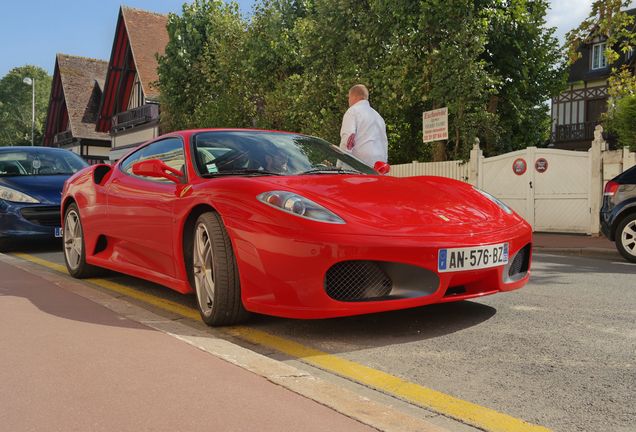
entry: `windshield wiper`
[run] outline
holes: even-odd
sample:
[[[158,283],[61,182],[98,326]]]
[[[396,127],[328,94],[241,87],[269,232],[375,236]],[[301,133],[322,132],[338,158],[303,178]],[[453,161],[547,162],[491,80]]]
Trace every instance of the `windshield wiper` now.
[[[363,174],[362,172],[354,169],[347,169],[335,167],[318,167],[299,173],[299,175],[310,174]]]
[[[234,170],[222,171],[215,173],[202,174],[202,177],[209,178],[230,175],[228,176],[237,175],[275,175],[279,176],[284,174],[265,170],[257,169],[241,169],[239,170]]]

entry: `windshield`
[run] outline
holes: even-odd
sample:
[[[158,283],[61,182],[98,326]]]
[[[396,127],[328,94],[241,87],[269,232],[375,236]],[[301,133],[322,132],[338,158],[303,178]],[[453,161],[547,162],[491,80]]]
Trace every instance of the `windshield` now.
[[[38,148],[39,149],[25,149],[4,151],[0,151],[0,177],[17,176],[52,175],[71,175],[85,167],[87,163],[74,153],[65,150]]]
[[[292,134],[255,131],[213,131],[196,134],[194,138],[194,151],[198,172],[203,176],[234,175],[248,174],[253,175],[299,175],[322,174],[377,174],[373,169],[325,141],[314,137]]]

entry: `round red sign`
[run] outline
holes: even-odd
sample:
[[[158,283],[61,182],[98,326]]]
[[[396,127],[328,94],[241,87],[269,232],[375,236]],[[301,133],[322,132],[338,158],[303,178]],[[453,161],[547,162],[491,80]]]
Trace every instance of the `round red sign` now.
[[[527,165],[526,161],[522,158],[517,158],[513,163],[512,167],[515,174],[520,176],[524,174],[525,173],[527,169]]]
[[[544,158],[540,158],[536,160],[535,164],[535,168],[538,173],[543,173],[547,171],[548,167],[548,161]]]

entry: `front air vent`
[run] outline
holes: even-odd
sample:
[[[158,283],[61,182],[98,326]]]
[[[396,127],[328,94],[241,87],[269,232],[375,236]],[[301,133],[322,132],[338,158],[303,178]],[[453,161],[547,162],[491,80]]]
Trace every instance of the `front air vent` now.
[[[392,288],[392,282],[390,278],[376,262],[372,261],[346,261],[337,264],[330,268],[326,275],[325,288],[328,295],[335,300],[348,302],[373,300],[388,296]]]

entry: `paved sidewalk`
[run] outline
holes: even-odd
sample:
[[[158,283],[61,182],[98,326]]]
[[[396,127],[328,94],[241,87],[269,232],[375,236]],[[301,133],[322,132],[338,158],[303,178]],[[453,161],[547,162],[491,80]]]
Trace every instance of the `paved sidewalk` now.
[[[534,233],[533,236],[534,247],[537,252],[564,253],[564,254],[588,256],[601,256],[622,259],[616,248],[614,243],[602,235],[597,237],[585,235],[568,234]]]
[[[261,377],[206,353],[175,338],[127,319],[100,305],[64,289],[49,281],[0,261],[0,403],[0,429],[10,431],[253,431],[301,430],[306,431],[370,431],[375,430],[317,403],[274,384]]]

